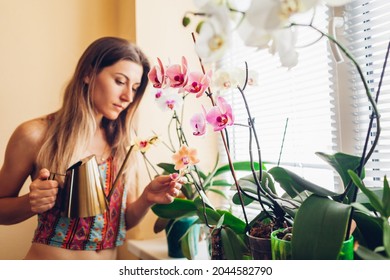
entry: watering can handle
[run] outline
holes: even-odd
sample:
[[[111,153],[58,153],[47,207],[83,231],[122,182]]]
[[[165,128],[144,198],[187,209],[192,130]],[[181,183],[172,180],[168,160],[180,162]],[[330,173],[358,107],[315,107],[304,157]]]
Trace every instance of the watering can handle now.
[[[107,197],[108,201],[109,201],[112,194],[115,189],[117,184],[119,181],[119,179],[123,172],[123,170],[127,162],[130,157],[130,155],[134,147],[134,145],[131,145],[121,166],[115,179],[112,187]]]

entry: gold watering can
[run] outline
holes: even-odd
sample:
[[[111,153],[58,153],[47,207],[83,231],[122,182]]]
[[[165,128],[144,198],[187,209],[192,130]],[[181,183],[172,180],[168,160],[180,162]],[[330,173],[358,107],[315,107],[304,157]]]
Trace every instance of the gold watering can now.
[[[119,180],[118,179],[120,176],[134,146],[133,144],[129,150],[108,195],[106,197],[104,190],[104,183],[99,171],[97,160],[95,155],[88,156],[68,168],[65,175],[64,185],[60,189],[58,197],[58,202],[62,216],[70,218],[88,217],[102,214],[109,209],[110,198]],[[54,179],[56,173],[52,173],[50,179]]]

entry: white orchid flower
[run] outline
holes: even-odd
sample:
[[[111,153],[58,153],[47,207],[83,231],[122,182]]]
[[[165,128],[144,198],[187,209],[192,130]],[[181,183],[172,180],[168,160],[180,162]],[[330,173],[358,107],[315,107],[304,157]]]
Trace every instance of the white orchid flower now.
[[[234,67],[236,68],[229,67],[224,68],[220,68],[216,70],[213,77],[212,86],[219,94],[223,94],[225,92],[233,89],[237,89],[238,86],[243,87],[246,79],[246,72],[244,68]],[[249,70],[248,75],[247,86],[254,86],[258,85],[258,81],[259,73],[253,70]]]
[[[183,99],[181,94],[179,94],[177,89],[169,88],[165,89],[160,89],[156,92],[155,96],[155,100],[159,106],[163,111],[176,110],[180,109],[183,103]]]
[[[216,71],[215,71],[212,83],[213,88],[221,92],[232,89],[236,88],[238,85],[238,81],[236,76],[231,69],[232,68],[221,68]]]
[[[230,12],[227,6],[221,4],[216,0],[204,0],[202,1],[198,1],[200,6],[201,11],[210,16],[203,22],[203,23],[200,29],[198,39],[197,37],[195,48],[198,55],[205,63],[218,61],[223,56],[225,52],[230,46],[231,39],[230,35],[232,28],[232,23],[230,19]]]
[[[245,16],[247,20],[254,28],[264,30],[274,30],[286,26],[291,16],[297,13],[302,13],[307,11],[317,6],[322,0],[252,0],[251,4],[247,11]],[[351,0],[324,0],[324,2],[330,6],[337,6],[344,5]]]
[[[223,31],[220,22],[212,18],[207,21],[203,23],[201,30],[198,37],[196,41],[195,48],[198,55],[205,63],[214,62],[220,60],[223,56],[228,48],[230,47],[230,43],[231,39],[229,34]]]
[[[270,48],[271,55],[272,54],[278,53],[281,63],[282,67],[286,67],[289,69],[297,65],[298,61],[298,54],[295,48],[297,38],[296,33],[293,29],[289,28],[288,29],[284,28],[284,29],[275,30],[272,34],[273,38]]]
[[[246,46],[252,47],[256,47],[261,49],[266,48],[268,48],[269,41],[270,41],[272,37],[271,38],[270,32],[266,30],[261,28],[257,28],[248,21],[247,17],[245,17],[238,28],[237,31],[240,37],[243,41]]]
[[[247,85],[250,86],[258,86],[259,84],[259,72],[254,70],[249,70],[248,72]],[[244,84],[246,78],[245,75],[246,75],[244,70],[240,71],[241,75],[239,79],[239,85],[242,87]]]

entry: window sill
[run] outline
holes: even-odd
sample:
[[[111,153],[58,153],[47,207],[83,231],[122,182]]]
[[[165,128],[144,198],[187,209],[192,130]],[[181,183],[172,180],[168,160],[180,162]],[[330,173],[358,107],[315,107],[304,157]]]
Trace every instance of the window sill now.
[[[173,258],[168,256],[167,242],[165,237],[159,238],[143,240],[128,239],[126,242],[127,250],[133,255],[140,259],[145,260],[188,260],[185,258]],[[196,260],[205,260],[210,259],[208,252],[208,247],[207,249],[208,243],[205,241],[200,241],[198,247],[198,253],[195,257]]]

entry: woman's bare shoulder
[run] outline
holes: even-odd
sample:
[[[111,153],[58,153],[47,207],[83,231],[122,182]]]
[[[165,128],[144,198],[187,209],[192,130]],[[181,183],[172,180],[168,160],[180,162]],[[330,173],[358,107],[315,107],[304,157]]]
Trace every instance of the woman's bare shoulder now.
[[[33,174],[37,155],[45,138],[48,127],[48,123],[45,117],[41,117],[21,123],[14,131],[9,140],[6,148],[3,165],[0,170],[0,186],[1,192],[0,196],[13,196],[17,195],[26,179],[28,176]]]
[[[11,135],[11,139],[23,145],[34,145],[41,144],[46,134],[48,127],[48,121],[47,116],[41,117],[26,121],[20,124],[15,130],[12,136]]]

